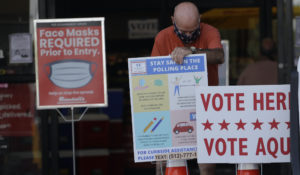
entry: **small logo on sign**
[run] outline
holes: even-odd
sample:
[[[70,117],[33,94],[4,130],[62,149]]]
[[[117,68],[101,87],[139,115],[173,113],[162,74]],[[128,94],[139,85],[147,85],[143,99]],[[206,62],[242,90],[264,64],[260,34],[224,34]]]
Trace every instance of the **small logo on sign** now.
[[[131,66],[132,65],[131,69],[132,67],[131,72],[133,74],[146,74],[147,72],[146,66],[146,62],[145,61],[142,61],[138,62],[132,62]]]

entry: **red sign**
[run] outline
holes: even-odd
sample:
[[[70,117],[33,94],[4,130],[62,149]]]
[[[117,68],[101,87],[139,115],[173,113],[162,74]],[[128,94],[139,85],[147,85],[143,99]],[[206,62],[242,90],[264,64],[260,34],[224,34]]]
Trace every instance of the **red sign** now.
[[[26,84],[8,84],[6,88],[0,88],[0,136],[32,136],[32,128],[34,113],[34,93],[30,85]]]
[[[88,106],[107,106],[106,87],[105,55],[104,34],[104,18],[90,18],[88,19],[67,19],[45,20],[35,20],[36,63],[37,97],[37,106],[39,109],[46,108],[56,108]]]

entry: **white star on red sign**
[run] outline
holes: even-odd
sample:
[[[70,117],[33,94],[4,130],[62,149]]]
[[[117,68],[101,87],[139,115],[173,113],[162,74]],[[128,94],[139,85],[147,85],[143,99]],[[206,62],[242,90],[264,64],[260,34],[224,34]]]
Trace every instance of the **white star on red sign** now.
[[[204,130],[208,129],[211,130],[211,125],[212,127],[213,123],[210,123],[207,119],[206,123],[202,123],[203,127],[204,125]]]
[[[278,131],[278,124],[281,122],[276,122],[275,117],[272,122],[269,122],[269,123],[271,126],[270,130],[271,129],[276,128]]]
[[[220,130],[226,129],[227,131],[228,129],[228,125],[231,123],[226,123],[226,122],[224,119],[222,123],[217,123],[221,126]]]
[[[244,130],[245,128],[243,127],[247,124],[245,123],[243,123],[241,119],[240,120],[238,123],[234,123],[238,126],[237,129],[237,130],[242,129]]]
[[[259,122],[258,118],[255,123],[254,121],[252,124],[254,125],[254,131],[256,129],[260,129],[261,131],[261,126],[263,123],[264,122]]]

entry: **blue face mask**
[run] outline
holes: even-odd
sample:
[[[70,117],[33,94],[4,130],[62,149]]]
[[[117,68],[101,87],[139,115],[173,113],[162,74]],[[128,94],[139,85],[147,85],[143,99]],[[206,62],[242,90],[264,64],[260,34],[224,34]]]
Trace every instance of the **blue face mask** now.
[[[75,88],[79,88],[84,86],[88,84],[92,79],[94,75],[95,71],[95,70],[92,69],[97,67],[96,63],[83,60],[72,59],[68,60],[55,61],[46,65],[45,64],[45,69],[50,69],[49,72],[48,76],[52,83],[59,87],[64,88],[70,89]]]
[[[194,42],[198,37],[200,34],[200,26],[198,26],[196,30],[195,30],[189,35],[187,35],[179,30],[175,23],[174,24],[174,31],[176,34],[184,44],[190,44]]]

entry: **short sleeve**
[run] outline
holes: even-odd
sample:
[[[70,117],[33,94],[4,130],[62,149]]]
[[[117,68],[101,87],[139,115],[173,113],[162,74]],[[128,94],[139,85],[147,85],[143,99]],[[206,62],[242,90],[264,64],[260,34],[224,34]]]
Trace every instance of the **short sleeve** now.
[[[216,28],[212,28],[211,31],[210,33],[209,31],[209,35],[208,42],[209,40],[208,47],[209,48],[223,48],[221,42],[220,34],[218,30]]]
[[[159,51],[157,42],[156,39],[152,49],[151,56],[161,56],[160,52]]]
[[[210,49],[219,48],[223,48],[221,43],[221,39],[220,34],[217,28],[214,27],[210,25],[203,23],[201,23],[201,36],[200,41],[205,47],[206,48]]]

